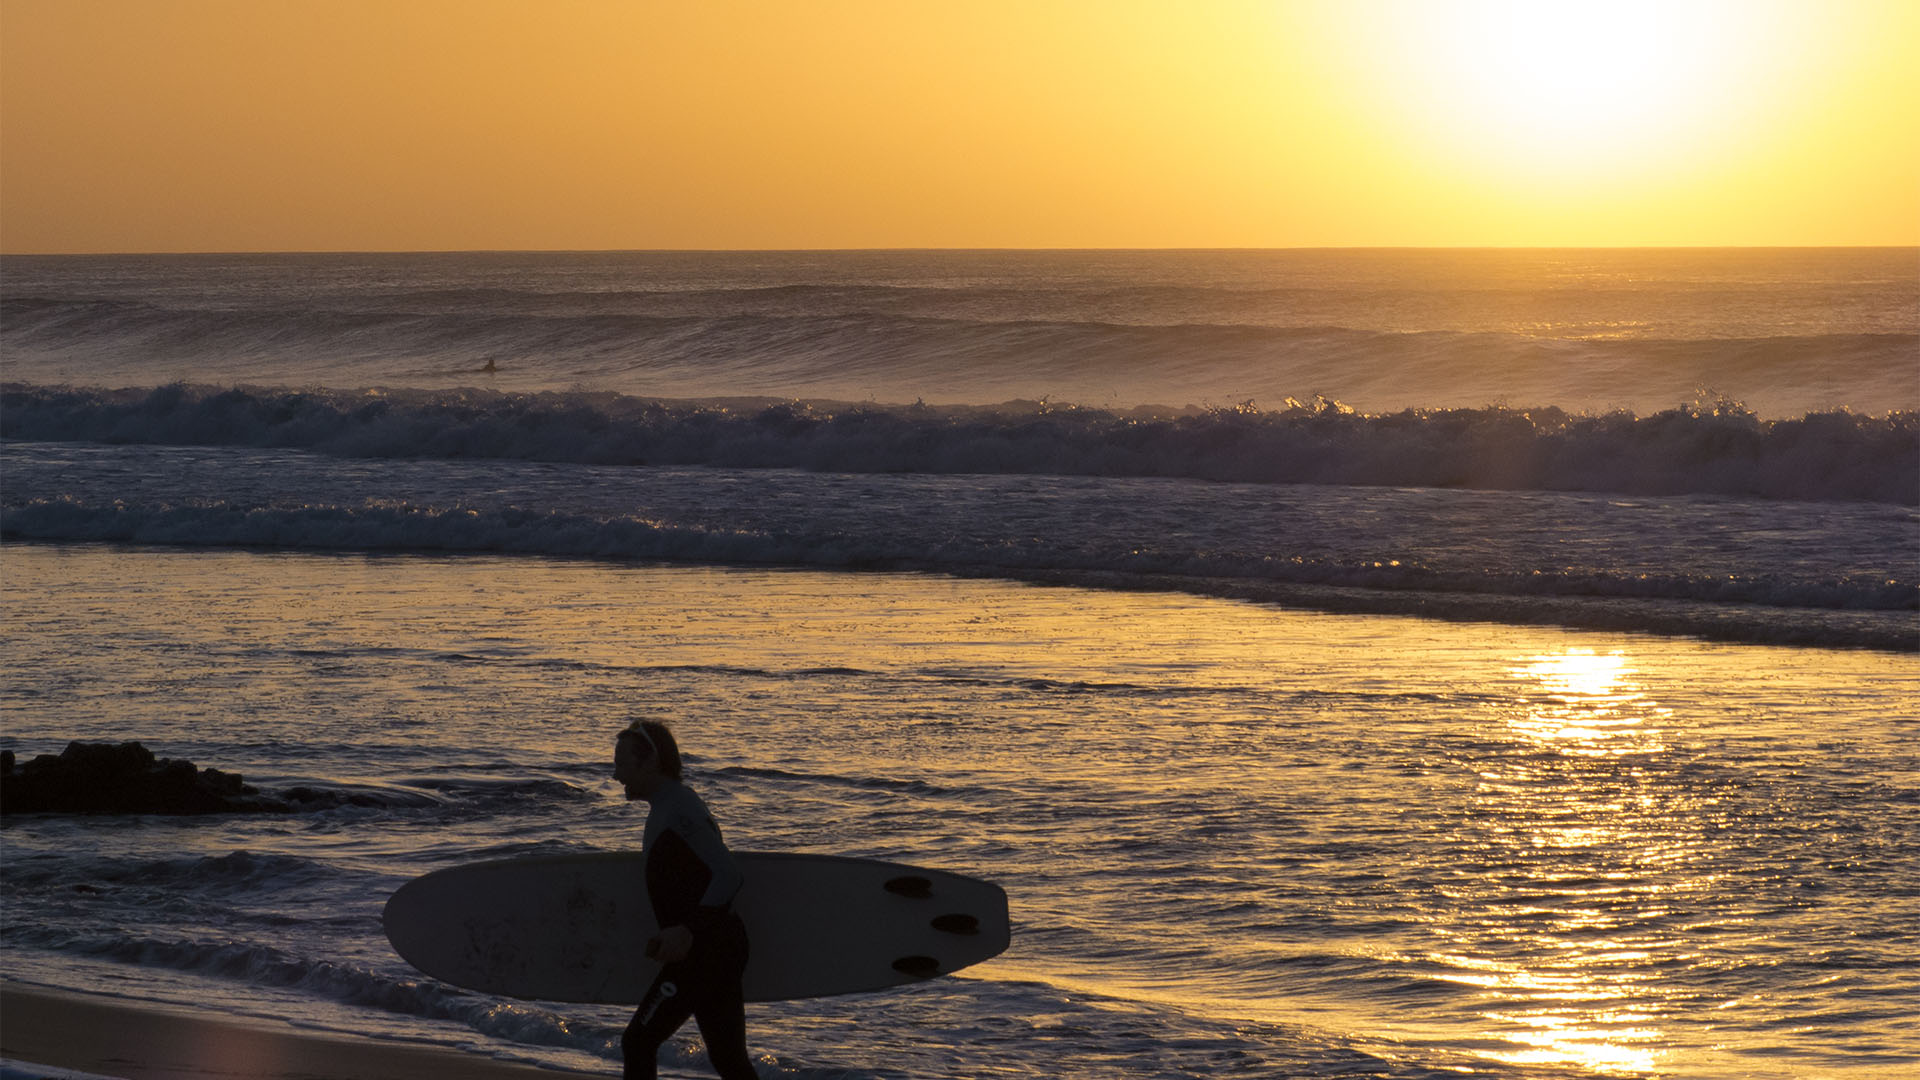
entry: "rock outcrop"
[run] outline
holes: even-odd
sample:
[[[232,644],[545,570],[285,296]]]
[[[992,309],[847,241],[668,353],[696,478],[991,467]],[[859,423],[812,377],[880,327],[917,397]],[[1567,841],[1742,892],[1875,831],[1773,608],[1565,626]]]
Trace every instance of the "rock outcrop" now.
[[[44,812],[189,815],[240,812],[285,812],[292,808],[286,802],[262,795],[238,774],[198,768],[188,760],[159,759],[140,742],[86,743],[75,741],[58,755],[41,755],[17,768],[13,752],[0,753],[0,814]]]

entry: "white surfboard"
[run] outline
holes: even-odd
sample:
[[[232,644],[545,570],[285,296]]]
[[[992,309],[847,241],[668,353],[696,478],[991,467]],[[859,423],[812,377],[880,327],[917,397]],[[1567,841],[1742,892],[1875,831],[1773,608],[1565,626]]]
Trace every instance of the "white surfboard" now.
[[[585,1003],[638,1004],[659,968],[644,955],[644,943],[657,930],[644,888],[644,860],[637,852],[524,858],[477,863],[429,873],[404,884],[389,899],[382,918],[396,952],[424,974],[462,987],[516,998]],[[1001,953],[1011,940],[1006,893],[992,883],[943,871],[857,858],[764,853],[734,853],[745,880],[734,906],[747,927],[751,952],[743,983],[747,1001],[769,1001],[876,990],[946,974]]]

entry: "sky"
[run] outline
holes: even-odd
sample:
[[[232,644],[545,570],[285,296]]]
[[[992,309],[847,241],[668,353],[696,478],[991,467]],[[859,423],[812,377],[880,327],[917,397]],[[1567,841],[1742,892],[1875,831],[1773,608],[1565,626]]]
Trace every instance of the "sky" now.
[[[878,0],[0,0],[0,250],[8,253],[202,251],[1715,245],[1920,245],[1920,0],[1264,0]]]

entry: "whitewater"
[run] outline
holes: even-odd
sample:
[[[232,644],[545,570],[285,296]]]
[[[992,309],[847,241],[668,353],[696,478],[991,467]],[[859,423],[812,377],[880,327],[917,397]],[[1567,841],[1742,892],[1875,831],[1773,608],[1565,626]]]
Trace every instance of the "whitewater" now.
[[[674,720],[701,790],[738,848],[845,852],[946,866],[1007,885],[1017,929],[1006,957],[905,993],[759,1008],[748,1024],[766,1076],[812,1076],[1899,1076],[1920,1061],[1902,1003],[1918,989],[1913,725],[1920,649],[1920,251],[1810,250],[630,253],[7,257],[0,260],[1,746],[27,758],[77,739],[141,739],[158,752],[321,794],[295,813],[216,820],[9,818],[0,833],[7,978],[610,1072],[621,1016],[470,995],[418,978],[384,945],[378,903],[406,876],[480,857],[630,847],[639,837],[607,776],[610,732],[634,712]],[[690,1031],[671,1067],[704,1067]]]

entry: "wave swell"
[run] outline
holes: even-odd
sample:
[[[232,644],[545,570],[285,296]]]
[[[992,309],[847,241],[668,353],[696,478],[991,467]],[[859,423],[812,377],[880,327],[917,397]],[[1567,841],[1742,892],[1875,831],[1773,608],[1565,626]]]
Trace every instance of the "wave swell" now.
[[[1702,326],[1649,317],[1642,302],[1512,297],[1474,318],[1458,312],[1486,306],[1445,290],[1426,293],[1411,311],[1404,296],[1344,290],[1330,307],[1324,290],[1256,291],[1161,286],[1098,291],[979,286],[957,289],[787,285],[759,289],[535,291],[491,288],[280,296],[268,307],[245,286],[214,296],[19,294],[0,299],[0,333],[15,379],[149,386],[175,379],[277,385],[452,387],[479,382],[493,389],[550,390],[579,386],[674,397],[750,394],[824,399],[977,403],[1043,396],[1092,404],[1205,404],[1326,393],[1374,410],[1503,402],[1646,410],[1710,392],[1733,394],[1773,419],[1840,404],[1869,412],[1920,407],[1910,370],[1919,339],[1900,318],[1812,319]],[[1712,314],[1729,310],[1696,295],[1693,307]]]

